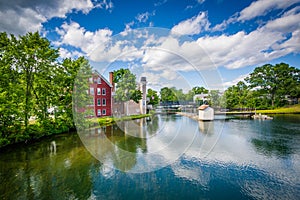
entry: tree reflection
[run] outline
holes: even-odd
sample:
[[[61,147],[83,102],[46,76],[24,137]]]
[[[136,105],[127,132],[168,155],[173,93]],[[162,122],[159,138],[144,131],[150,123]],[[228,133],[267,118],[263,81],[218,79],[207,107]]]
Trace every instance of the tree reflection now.
[[[0,168],[0,178],[2,185],[0,188],[0,199],[86,199],[90,197],[92,186],[92,181],[89,174],[90,168],[94,165],[100,165],[100,163],[91,156],[86,150],[80,141],[77,135],[70,135],[68,136],[60,136],[55,139],[56,147],[56,154],[53,154],[53,149],[49,148],[49,144],[53,144],[51,140],[45,140],[29,146],[16,148],[14,147],[13,151],[8,149],[7,152],[1,153]]]
[[[146,132],[145,119],[140,119],[138,120],[130,121],[126,121],[120,122],[111,126],[103,127],[89,130],[87,133],[80,133],[81,137],[85,145],[94,156],[96,158],[101,162],[110,165],[109,167],[113,168],[114,167],[122,171],[129,171],[136,165],[137,161],[137,153],[147,153]]]
[[[154,116],[151,116],[149,120],[147,122],[147,131],[149,135],[150,136],[156,134],[159,128],[159,117],[161,116],[157,115],[152,115]]]
[[[285,140],[281,139],[275,139],[269,140],[253,138],[251,142],[259,152],[260,152],[267,156],[273,156],[271,155],[282,156],[287,156],[293,153],[291,148],[289,146]]]

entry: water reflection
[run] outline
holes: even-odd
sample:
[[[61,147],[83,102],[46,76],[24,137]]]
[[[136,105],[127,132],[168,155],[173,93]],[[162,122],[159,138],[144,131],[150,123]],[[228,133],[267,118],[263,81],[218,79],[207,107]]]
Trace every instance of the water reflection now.
[[[274,155],[279,156],[288,156],[288,155],[293,153],[292,150],[284,139],[273,139],[269,140],[263,139],[254,138],[251,142],[259,152],[263,153],[265,155],[270,156]]]
[[[182,126],[183,122],[181,116],[172,115],[164,115],[160,116],[155,116],[150,119],[142,119],[131,121],[123,121],[111,126],[106,127],[105,129],[101,128],[92,129],[82,132],[78,132],[84,144],[94,157],[109,167],[114,167],[122,171],[137,173],[152,171],[168,165],[172,163],[181,156],[193,141],[197,132],[195,126],[188,127]],[[184,132],[187,134],[179,134]]]
[[[133,122],[140,128],[134,131],[135,135],[124,132],[126,122],[122,127],[112,126],[89,130],[80,136],[86,138],[84,147],[77,135],[63,135],[54,137],[26,146],[14,146],[0,151],[0,199],[145,199],[266,199],[300,199],[300,125],[296,120],[282,117],[263,123],[262,121],[233,119],[226,121],[225,125],[217,120],[211,123],[199,123],[186,117],[174,116],[156,116],[156,118]],[[104,162],[97,161],[87,152],[85,146],[93,153],[94,157],[100,157]],[[140,172],[142,167],[146,167],[148,173],[134,173]]]
[[[0,199],[86,199],[90,194],[92,186],[91,177],[87,176],[89,170],[92,165],[99,165],[101,164],[92,158],[82,145],[77,135],[76,134],[71,137],[69,136],[65,137],[63,136],[57,137],[55,141],[45,141],[37,143],[24,147],[17,147],[9,148],[1,152],[0,167],[0,179],[1,183],[0,192]],[[49,149],[49,143],[51,144]]]
[[[214,121],[200,121],[198,122],[200,131],[202,133],[211,135],[214,134]]]

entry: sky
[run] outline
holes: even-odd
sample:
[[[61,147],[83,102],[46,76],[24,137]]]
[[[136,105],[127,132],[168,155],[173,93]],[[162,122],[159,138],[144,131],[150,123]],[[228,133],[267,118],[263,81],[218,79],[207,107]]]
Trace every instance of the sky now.
[[[90,61],[91,65],[107,77],[108,72],[122,67],[131,69],[138,77],[145,76],[148,82],[148,87],[158,90],[162,87],[177,87],[186,91],[195,86],[203,86],[209,89],[225,89],[243,79],[251,73],[254,68],[268,63],[275,64],[283,62],[300,69],[300,0],[258,0],[254,1],[246,0],[239,1],[231,0],[131,0],[124,1],[118,0],[18,0],[12,1],[0,0],[0,30],[11,34],[20,35],[37,31],[44,37],[51,41],[52,46],[60,49],[61,58],[84,56]]]

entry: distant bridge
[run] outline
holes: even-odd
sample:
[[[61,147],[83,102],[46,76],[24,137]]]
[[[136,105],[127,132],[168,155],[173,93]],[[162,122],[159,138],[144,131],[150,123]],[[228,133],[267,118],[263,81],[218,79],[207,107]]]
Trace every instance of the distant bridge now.
[[[155,112],[155,114],[176,114],[178,111],[178,109],[156,109]]]

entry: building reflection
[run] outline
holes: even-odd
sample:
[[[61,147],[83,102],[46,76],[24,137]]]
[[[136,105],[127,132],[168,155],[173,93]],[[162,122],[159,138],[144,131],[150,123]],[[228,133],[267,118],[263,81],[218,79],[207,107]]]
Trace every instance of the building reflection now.
[[[115,168],[122,171],[129,171],[136,165],[137,161],[137,157],[138,153],[147,153],[147,145],[146,138],[147,136],[146,119],[138,119],[140,120],[123,121],[118,123],[111,126],[95,128],[89,130],[89,131],[80,134],[82,140],[86,147],[92,154],[96,158],[103,163],[108,167]]]
[[[214,133],[214,122],[212,121],[200,121],[198,122],[199,126],[199,129],[201,133],[211,135]]]

